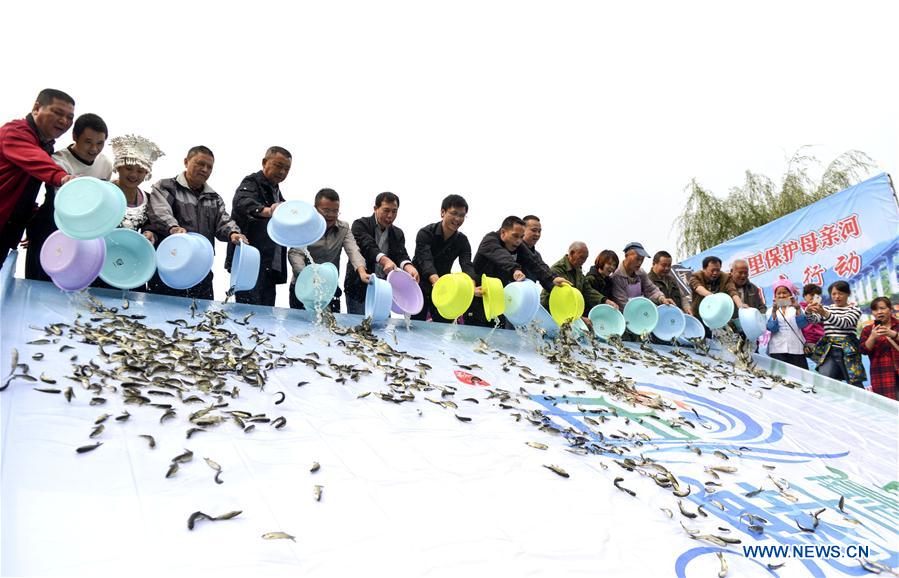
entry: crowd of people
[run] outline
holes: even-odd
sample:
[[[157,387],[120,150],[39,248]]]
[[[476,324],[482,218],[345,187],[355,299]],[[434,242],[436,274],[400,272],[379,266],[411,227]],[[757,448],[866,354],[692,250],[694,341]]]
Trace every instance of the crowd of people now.
[[[371,214],[350,222],[341,219],[341,199],[334,189],[321,189],[312,202],[327,224],[324,236],[304,249],[281,247],[268,236],[267,223],[284,198],[279,187],[289,175],[293,158],[288,150],[276,145],[266,149],[259,170],[246,176],[236,188],[229,213],[224,200],[208,183],[216,161],[212,149],[201,145],[190,148],[184,157],[184,170],[174,177],[157,180],[148,191],[140,185],[151,179],[153,163],[164,154],[151,139],[132,134],[109,139],[114,157],[112,163],[102,153],[110,132],[103,119],[93,113],[75,117],[75,100],[61,90],[45,89],[38,96],[29,115],[0,126],[0,256],[21,245],[26,249],[26,279],[49,280],[39,263],[40,246],[56,228],[53,217],[54,190],[76,177],[88,176],[111,181],[122,191],[128,205],[121,226],[140,231],[155,245],[169,235],[192,232],[228,243],[225,267],[229,270],[236,245],[242,241],[259,249],[261,259],[256,286],[234,296],[239,303],[274,306],[277,285],[290,282],[290,307],[304,308],[294,294],[294,284],[310,258],[316,263],[333,263],[339,270],[342,253],[348,261],[342,291],[338,289],[329,307],[339,313],[343,296],[347,313],[362,314],[370,276],[384,277],[396,268],[407,272],[421,287],[425,306],[414,319],[448,323],[431,301],[432,286],[456,265],[478,285],[482,275],[498,278],[504,284],[531,278],[543,287],[541,298],[546,307],[552,287],[571,284],[583,294],[586,311],[602,303],[622,310],[630,299],[644,297],[659,305],[671,305],[697,317],[701,301],[712,294],[725,293],[733,299],[735,320],[740,308],[755,308],[767,317],[769,356],[807,370],[810,357],[819,373],[860,386],[867,379],[860,355],[871,356],[871,389],[895,400],[899,368],[899,325],[889,298],[879,297],[870,304],[875,321],[857,334],[861,311],[850,299],[850,285],[838,280],[827,289],[832,304],[822,305],[822,287],[806,284],[801,293],[789,280],[781,279],[772,286],[775,301],[769,311],[762,290],[750,281],[748,264],[739,258],[724,272],[720,258],[709,256],[689,278],[689,293],[672,272],[672,255],[664,250],[653,254],[649,273],[641,268],[649,254],[639,242],[625,244],[620,256],[612,249],[601,250],[586,274],[582,271],[591,253],[585,242],[577,241],[550,267],[536,248],[542,232],[541,220],[535,215],[505,217],[497,230],[486,233],[474,253],[462,228],[469,208],[463,196],[452,194],[442,200],[439,221],[423,226],[415,236],[414,252],[409,255],[404,231],[395,225],[401,201],[395,193],[383,192],[375,196]],[[171,289],[155,275],[144,288],[147,292],[213,300],[212,271],[198,285],[186,290]],[[472,304],[461,322],[488,327],[479,286]],[[73,127],[73,144],[54,152],[54,142]],[[36,201],[41,185],[45,185],[45,201],[38,207]]]

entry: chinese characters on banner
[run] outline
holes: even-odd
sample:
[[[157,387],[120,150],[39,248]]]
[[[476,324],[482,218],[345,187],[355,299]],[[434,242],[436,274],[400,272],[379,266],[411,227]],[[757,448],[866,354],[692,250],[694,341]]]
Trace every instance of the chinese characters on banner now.
[[[883,172],[864,181],[686,259],[679,264],[682,268],[694,271],[701,269],[703,258],[712,255],[722,260],[726,270],[737,258],[746,260],[752,281],[763,290],[767,301],[773,298],[770,287],[779,277],[787,278],[798,284],[814,283],[822,287],[839,280],[847,281],[860,304],[869,303],[876,295],[899,295],[899,207],[890,176]]]
[[[820,229],[808,231],[798,237],[765,249],[747,257],[750,278],[792,263],[797,254],[815,254],[822,250],[831,248],[852,238],[861,237],[861,228],[857,214],[853,214],[836,222],[823,225]],[[838,257],[838,263],[844,263],[841,267],[845,273],[835,270],[841,277],[848,277],[858,272],[862,266],[860,258],[854,251],[850,254]],[[823,286],[823,275],[826,270],[819,264],[813,264],[805,267],[803,284],[815,283]],[[851,265],[844,264],[851,259]]]

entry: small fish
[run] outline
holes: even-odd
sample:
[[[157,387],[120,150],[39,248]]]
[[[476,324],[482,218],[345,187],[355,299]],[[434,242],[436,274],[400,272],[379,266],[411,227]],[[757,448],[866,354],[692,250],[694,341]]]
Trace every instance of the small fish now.
[[[199,511],[192,513],[188,520],[187,524],[189,530],[193,530],[196,523],[201,520],[216,521],[227,520],[236,517],[242,513],[242,511],[234,511],[213,517]]]
[[[56,380],[46,375],[46,373],[42,373],[39,378],[42,382],[50,384],[56,384],[57,382]]]
[[[279,404],[283,403],[286,398],[286,394],[283,392],[277,392],[276,395],[280,396],[280,400],[279,398],[276,402],[275,400],[275,405],[279,405]]]
[[[767,568],[772,571],[777,570],[783,567],[787,563],[783,562],[785,563],[775,564],[767,564]]]
[[[105,427],[104,425],[100,424],[95,427],[89,435],[90,438],[93,438],[99,435],[104,431]]]
[[[549,446],[545,444],[538,442],[526,442],[527,445],[533,448],[537,449],[544,450],[548,449]]]
[[[667,517],[672,518],[673,518],[673,513],[670,509],[666,508],[660,508],[661,511],[666,514]]]
[[[90,400],[89,405],[93,406],[97,405],[101,405],[105,404],[107,400],[105,398],[99,397],[94,397]]]
[[[166,419],[174,418],[176,415],[176,411],[173,409],[168,409],[168,410],[164,412],[162,416],[160,418],[159,423],[163,423]]]
[[[618,489],[627,493],[633,497],[636,497],[636,492],[620,485],[620,483],[624,481],[624,478],[620,477],[616,477],[613,482],[613,485]]]
[[[323,486],[319,485],[315,485],[314,488],[313,492],[314,498],[316,501],[320,501],[322,496]]]
[[[61,393],[61,390],[57,389],[47,388],[33,388],[34,392],[35,391],[52,394],[57,394]]]
[[[310,472],[313,473],[319,471],[321,466],[318,462],[313,462],[312,467],[311,465]]]
[[[145,434],[142,434],[137,437],[145,438],[148,442],[149,447],[152,449],[156,447],[156,442],[153,436]]]
[[[749,497],[749,498],[757,496],[765,490],[761,487],[744,495],[746,496],[744,497]]]
[[[44,357],[44,353],[38,352],[39,353],[35,353],[32,357],[32,359],[38,361],[43,359]]]
[[[39,339],[31,341],[30,341],[25,344],[32,345],[44,345],[49,344],[52,342],[50,340],[46,339]]]
[[[841,495],[838,506],[839,511],[845,513],[844,507],[845,503],[845,497]]]
[[[458,415],[459,414],[454,414],[456,418],[460,421],[464,422],[468,422],[472,421],[472,418]]]
[[[542,466],[552,471],[558,475],[565,478],[569,478],[570,476],[564,469],[556,465],[544,465]]]
[[[195,427],[187,430],[186,435],[186,439],[191,439],[192,436],[196,433],[202,432],[206,432],[207,430],[203,428],[199,427]]]
[[[76,452],[80,454],[89,452],[94,450],[101,446],[104,442],[97,442],[97,443],[90,445],[80,447],[76,449]]]
[[[358,395],[357,398],[357,399],[361,399],[366,397],[370,395],[372,393],[369,391]]]
[[[309,381],[301,381],[297,383],[297,387],[301,387],[310,383]]]
[[[112,415],[108,414],[102,414],[102,415],[98,417],[95,421],[95,425],[98,425],[106,421]]]
[[[266,540],[284,539],[288,539],[296,543],[295,537],[289,534],[282,532],[268,532],[270,533],[263,534],[262,538]]]
[[[115,418],[116,421],[118,421],[122,422],[127,421],[130,417],[130,413],[127,411],[123,411],[123,413],[116,417]]]
[[[173,458],[172,459],[172,463],[186,463],[192,461],[193,456],[193,452],[185,449],[185,452]]]
[[[271,422],[272,427],[279,429],[283,428],[286,425],[287,421],[283,416],[277,418]]]
[[[179,464],[174,462],[170,464],[170,465],[165,476],[167,478],[169,478],[173,476],[178,472],[179,468]]]
[[[716,553],[720,561],[720,569],[718,573],[718,578],[725,578],[728,574],[728,566],[722,552],[720,551]]]
[[[692,512],[687,511],[684,506],[682,501],[678,499],[678,506],[681,514],[687,517],[692,519],[697,517],[697,514]]]

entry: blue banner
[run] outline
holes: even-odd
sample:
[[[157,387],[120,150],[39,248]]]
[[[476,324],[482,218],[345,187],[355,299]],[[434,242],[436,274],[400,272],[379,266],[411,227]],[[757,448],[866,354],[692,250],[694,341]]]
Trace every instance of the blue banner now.
[[[882,173],[867,180],[682,261],[681,266],[698,271],[705,256],[713,255],[722,259],[724,269],[728,271],[733,260],[744,259],[748,262],[751,281],[764,290],[766,303],[772,303],[771,285],[780,277],[788,278],[798,286],[812,282],[825,288],[837,279],[849,281],[853,295],[850,299],[865,307],[877,296],[899,297],[899,208],[889,175]]]

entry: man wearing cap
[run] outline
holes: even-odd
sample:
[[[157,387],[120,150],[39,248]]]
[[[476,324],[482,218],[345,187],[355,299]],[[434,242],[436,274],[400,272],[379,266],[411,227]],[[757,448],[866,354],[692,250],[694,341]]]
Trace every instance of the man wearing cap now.
[[[267,232],[267,226],[274,211],[280,203],[284,201],[279,186],[288,176],[292,162],[292,157],[289,151],[279,146],[273,146],[268,148],[262,160],[262,170],[246,176],[241,182],[232,200],[232,215],[235,223],[246,235],[251,245],[260,251],[260,264],[256,284],[251,290],[235,292],[235,300],[240,303],[274,306],[276,295],[276,285],[287,282],[286,249],[272,241]],[[231,271],[235,245],[229,243],[225,264],[226,270]]]
[[[692,315],[686,300],[681,291],[679,283],[671,271],[672,261],[672,256],[666,251],[658,251],[653,257],[651,269],[647,275],[650,281],[658,287],[668,299],[672,300],[685,314]]]
[[[357,219],[352,225],[351,230],[358,246],[365,260],[365,268],[367,272],[373,272],[378,278],[386,278],[387,274],[398,267],[408,273],[418,282],[419,274],[412,262],[405,247],[405,238],[402,229],[393,225],[398,213],[399,197],[391,192],[384,192],[377,195],[375,200],[374,211],[371,216]],[[355,270],[347,269],[344,284],[348,313],[355,314],[364,314],[367,285]]]
[[[209,148],[198,144],[189,150],[184,161],[185,170],[174,178],[162,179],[153,185],[148,204],[148,225],[146,229],[151,230],[160,241],[169,235],[181,233],[194,232],[204,236],[214,248],[214,239],[235,244],[248,241],[227,212],[223,199],[207,182],[214,165],[214,155]],[[148,285],[149,292],[153,293],[213,300],[214,296],[212,281],[212,271],[197,286],[184,290],[177,290],[166,286],[156,273]]]
[[[646,297],[656,304],[677,305],[674,301],[666,297],[662,291],[648,278],[647,273],[641,269],[644,259],[649,256],[641,244],[636,242],[631,242],[624,247],[624,259],[611,277],[612,293],[611,299],[623,310],[629,300],[636,297]]]
[[[585,315],[596,305],[613,302],[594,289],[587,280],[582,270],[583,266],[586,262],[589,255],[588,247],[582,241],[575,241],[570,246],[567,253],[549,269],[552,273],[567,280],[572,286],[582,293],[585,306]],[[548,311],[550,293],[544,288],[541,294],[541,303]]]
[[[0,259],[5,260],[8,251],[15,248],[21,239],[27,223],[35,209],[35,202],[42,182],[57,187],[75,178],[51,160],[55,140],[69,130],[73,124],[75,103],[71,96],[61,91],[53,89],[44,89],[38,95],[31,111],[25,118],[11,121],[0,127]]]
[[[337,192],[329,188],[319,190],[314,199],[314,205],[319,214],[324,218],[326,225],[325,232],[319,240],[307,246],[306,250],[316,264],[333,263],[339,274],[341,251],[347,256],[349,268],[357,273],[362,284],[367,285],[370,279],[365,267],[365,261],[352,234],[349,223],[338,219],[340,212],[340,198]],[[309,263],[305,252],[298,248],[291,248],[288,252],[288,260],[293,272],[293,277],[290,285],[289,296],[290,307],[296,309],[305,309],[303,303],[296,297],[295,288],[299,275]],[[328,306],[333,313],[339,313],[341,291],[339,287]]]
[[[693,315],[699,318],[699,305],[704,298],[716,293],[726,293],[730,295],[738,307],[743,307],[742,302],[734,286],[730,274],[721,270],[722,260],[715,256],[706,256],[702,262],[702,270],[693,272],[690,278],[690,285],[692,292],[691,306]]]

